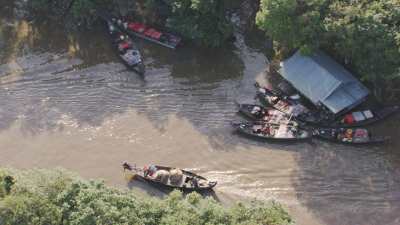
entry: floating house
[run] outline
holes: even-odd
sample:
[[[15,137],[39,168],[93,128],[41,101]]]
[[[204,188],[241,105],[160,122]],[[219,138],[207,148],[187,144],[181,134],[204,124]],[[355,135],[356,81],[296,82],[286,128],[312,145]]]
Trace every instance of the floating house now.
[[[329,109],[332,113],[336,114],[349,111],[364,101],[369,93],[368,89],[356,79],[354,77],[351,73],[323,52],[317,51],[313,54],[307,56],[303,55],[298,51],[292,56],[281,63],[280,74],[300,92],[312,102],[316,105],[322,105]]]

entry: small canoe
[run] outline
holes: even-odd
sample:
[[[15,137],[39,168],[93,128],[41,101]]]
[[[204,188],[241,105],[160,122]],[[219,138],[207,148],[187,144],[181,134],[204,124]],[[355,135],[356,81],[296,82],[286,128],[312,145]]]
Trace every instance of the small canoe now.
[[[136,179],[144,181],[154,186],[161,188],[165,188],[170,190],[177,189],[186,192],[191,192],[195,191],[199,192],[211,190],[213,188],[217,185],[217,181],[209,181],[205,178],[201,176],[186,170],[180,170],[182,172],[182,176],[180,180],[173,182],[171,178],[164,179],[158,180],[157,177],[150,175],[148,168],[141,169],[142,168],[136,168],[136,164],[134,167],[125,161],[122,165],[125,172],[129,172],[132,173],[133,177],[132,179]],[[149,167],[151,169],[152,166],[156,171],[152,171],[155,173],[158,171],[163,171],[170,172],[178,169],[170,167],[165,166],[153,165]]]
[[[111,22],[107,20],[107,25],[114,49],[115,49],[119,57],[127,67],[141,75],[145,74],[145,68],[140,51],[134,43],[132,39],[128,36],[119,31],[117,27]]]
[[[362,145],[383,144],[391,138],[387,137],[376,137],[372,136],[370,131],[364,128],[318,128],[313,131],[313,135],[323,140],[337,143],[353,145]]]
[[[312,137],[312,133],[306,130],[290,124],[277,124],[259,121],[255,122],[246,122],[232,123],[232,125],[236,131],[249,137],[252,137],[260,140],[269,141],[284,141],[288,142],[297,141],[303,141],[308,140]]]

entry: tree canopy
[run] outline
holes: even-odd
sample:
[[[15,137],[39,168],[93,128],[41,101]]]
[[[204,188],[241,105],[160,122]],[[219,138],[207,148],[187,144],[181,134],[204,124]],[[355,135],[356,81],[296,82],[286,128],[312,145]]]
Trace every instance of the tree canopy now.
[[[322,48],[342,62],[364,80],[376,84],[383,84],[389,88],[393,86],[393,80],[400,80],[400,2],[396,0],[384,0],[374,1],[364,0],[350,1],[328,0],[262,0],[260,10],[257,15],[256,22],[259,28],[263,30],[278,43],[283,47],[289,49],[300,49],[307,54],[318,48]]]
[[[171,7],[171,13],[167,20],[167,25],[184,35],[194,40],[196,40],[201,44],[206,46],[215,47],[221,46],[232,34],[232,27],[225,17],[225,9],[223,5],[223,1],[211,0],[168,0]]]
[[[173,192],[166,198],[161,200],[111,188],[105,186],[103,182],[95,181],[85,181],[68,172],[60,170],[53,171],[41,170],[20,171],[0,169],[0,224],[11,225],[19,225],[23,224],[40,225],[58,224],[69,225],[106,225],[110,224],[117,225],[139,224],[146,225],[173,225],[222,224],[226,225],[233,224],[251,225],[249,224],[280,225],[291,224],[291,219],[278,203],[267,204],[255,202],[249,205],[239,203],[230,208],[225,208],[211,198],[204,199],[198,194],[194,193],[184,196],[179,192]]]
[[[224,1],[212,0],[145,0],[139,1],[134,4],[128,4],[131,8],[127,10],[148,18],[141,19],[154,22],[156,17],[161,17],[166,20],[166,25],[173,30],[203,46],[212,47],[218,47],[224,44],[226,40],[232,37],[232,27],[225,14],[226,12]],[[75,26],[85,27],[89,27],[97,20],[96,12],[96,8],[101,8],[118,9],[115,11],[120,11],[117,6],[120,1],[116,0],[57,0],[53,1],[43,0],[33,0],[28,2],[29,8],[41,15],[46,15],[53,18],[63,19],[68,18],[66,22]]]

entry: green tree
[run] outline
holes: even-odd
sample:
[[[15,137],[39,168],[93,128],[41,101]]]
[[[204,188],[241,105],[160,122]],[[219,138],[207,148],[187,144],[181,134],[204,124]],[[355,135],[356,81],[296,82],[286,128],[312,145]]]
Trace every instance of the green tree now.
[[[209,225],[216,224],[224,225],[235,224],[251,224],[282,225],[291,224],[291,219],[279,204],[274,203],[266,204],[258,202],[250,205],[238,204],[231,208],[225,208],[213,199],[208,198],[204,199],[198,193],[192,193],[186,196],[177,191],[171,193],[167,198],[162,200],[138,195],[131,192],[126,192],[106,187],[102,182],[94,181],[86,181],[76,177],[64,171],[52,171],[40,170],[24,171],[0,170],[0,174],[7,174],[17,178],[15,183],[10,193],[6,195],[0,195],[0,224],[12,225],[28,224],[37,225],[47,225],[52,224],[75,225],[109,224],[120,225],[134,224],[153,225],[190,225],[205,224]]]
[[[232,27],[225,17],[223,2],[214,0],[169,0],[168,2],[171,8],[171,13],[167,20],[167,25],[187,37],[196,41],[202,45],[212,47],[217,47],[222,45],[226,40],[232,36]]]
[[[321,48],[327,51],[357,74],[362,79],[374,84],[378,97],[383,97],[381,89],[394,89],[400,78],[400,28],[399,24],[400,18],[400,2],[396,0],[387,0],[371,1],[367,0],[351,1],[329,0],[311,0],[307,1],[293,0],[262,0],[260,10],[257,15],[256,22],[259,28],[263,30],[278,43],[280,48],[295,49],[300,49],[304,52],[310,53],[313,49]]]

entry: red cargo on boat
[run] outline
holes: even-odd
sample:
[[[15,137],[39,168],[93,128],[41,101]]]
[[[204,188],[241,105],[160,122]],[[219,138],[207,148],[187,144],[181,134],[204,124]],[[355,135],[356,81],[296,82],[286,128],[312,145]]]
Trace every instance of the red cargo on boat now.
[[[180,44],[181,40],[181,38],[177,36],[170,33],[160,31],[150,27],[148,27],[144,24],[138,22],[134,22],[124,21],[123,22],[122,19],[120,24],[126,24],[126,25],[119,27],[125,29],[127,33],[131,34],[144,39],[161,45],[170,48],[174,49]]]
[[[146,26],[143,24],[136,22],[131,22],[128,24],[128,28],[132,30],[133,31],[137,32],[142,33],[146,30]]]

